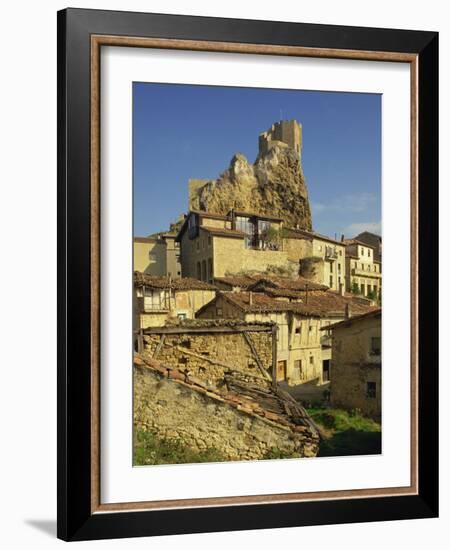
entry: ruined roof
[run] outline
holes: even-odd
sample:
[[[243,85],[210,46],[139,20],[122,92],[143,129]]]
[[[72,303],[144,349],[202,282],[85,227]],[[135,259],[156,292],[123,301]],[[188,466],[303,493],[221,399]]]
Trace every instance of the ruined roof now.
[[[165,365],[156,360],[135,352],[133,362],[136,367],[148,369],[162,377],[170,379],[175,383],[183,385],[210,398],[223,402],[247,415],[260,418],[271,423],[283,426],[295,432],[301,433],[307,430],[318,437],[319,431],[313,420],[309,416],[304,408],[288,394],[279,388],[267,388],[260,385],[256,386],[244,381],[235,372],[225,376],[225,384],[220,388],[208,385],[202,380],[189,374]]]
[[[180,290],[216,290],[216,287],[208,283],[192,278],[187,277],[175,279],[170,279],[167,277],[158,277],[152,276],[136,271],[134,273],[134,286],[144,286],[157,289],[171,289],[175,291]]]
[[[322,328],[321,330],[333,330],[337,328],[342,328],[361,321],[365,320],[369,318],[381,318],[382,312],[381,308],[377,308],[370,311],[348,318],[344,320]]]
[[[314,239],[322,240],[336,245],[345,246],[343,242],[318,233],[317,232],[309,231],[301,229],[293,228],[284,228],[283,232],[286,238],[297,239],[305,239],[309,240]]]
[[[255,276],[253,285],[249,286],[249,290],[252,290],[258,286],[270,287],[274,288],[297,291],[316,290],[321,290],[325,291],[329,288],[324,285],[317,283],[303,277],[298,276],[295,279],[286,277],[268,276]]]
[[[215,236],[220,236],[224,237],[237,238],[243,239],[245,237],[245,233],[240,231],[235,230],[226,228],[220,228],[204,226],[198,227],[202,230]]]
[[[246,313],[264,313],[291,312],[298,315],[306,317],[325,317],[344,316],[349,308],[352,313],[361,314],[376,309],[375,307],[348,296],[343,296],[336,292],[332,291],[308,294],[307,299],[305,293],[302,296],[295,294],[295,301],[283,301],[268,293],[242,291],[237,293],[233,292],[222,292],[212,301],[201,308],[197,313],[200,313],[208,307],[211,303],[216,303],[219,297],[223,297],[226,301]]]

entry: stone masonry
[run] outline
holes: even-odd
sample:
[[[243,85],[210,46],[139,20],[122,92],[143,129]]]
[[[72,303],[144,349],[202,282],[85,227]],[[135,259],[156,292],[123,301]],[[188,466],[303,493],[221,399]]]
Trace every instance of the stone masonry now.
[[[182,441],[186,446],[198,451],[214,448],[227,460],[251,460],[264,458],[272,450],[276,449],[292,456],[303,457],[315,457],[318,451],[319,435],[309,417],[291,402],[267,390],[259,388],[257,395],[263,396],[260,400],[230,390],[226,387],[219,388],[207,388],[205,384],[155,360],[145,360],[135,353],[134,368],[134,422],[137,429],[154,433],[160,438]]]

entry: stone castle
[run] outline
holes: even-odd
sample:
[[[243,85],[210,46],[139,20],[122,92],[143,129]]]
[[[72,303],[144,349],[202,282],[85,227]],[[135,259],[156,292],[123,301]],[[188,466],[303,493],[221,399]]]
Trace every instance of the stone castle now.
[[[310,231],[312,226],[309,198],[301,161],[302,137],[302,126],[295,120],[288,121],[284,120],[275,123],[259,136],[259,151],[255,161],[252,165],[245,156],[240,153],[234,155],[227,170],[215,180],[201,179],[189,179],[189,209],[225,214],[232,209],[255,212],[266,215],[277,216],[282,215],[287,225]]]
[[[287,145],[291,148],[295,150],[300,158],[302,145],[302,126],[295,120],[288,121],[284,120],[273,124],[270,129],[260,134],[259,139],[259,155],[265,155],[273,146],[278,145],[280,142]]]

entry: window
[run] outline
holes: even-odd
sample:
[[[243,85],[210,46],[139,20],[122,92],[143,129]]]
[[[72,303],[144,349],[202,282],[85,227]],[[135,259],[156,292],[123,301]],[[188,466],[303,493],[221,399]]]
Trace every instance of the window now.
[[[363,257],[364,253],[364,248],[361,247],[361,254]]]
[[[361,294],[365,295],[365,285],[361,283],[360,288],[361,286]]]
[[[309,362],[312,366],[314,363],[314,358],[315,357],[311,356],[309,358]]]
[[[369,398],[376,398],[376,382],[367,382],[366,389],[366,397]]]
[[[295,329],[295,334],[297,335],[301,335],[301,324],[299,324]]]
[[[342,256],[342,250],[339,250],[339,256]]]
[[[313,330],[313,326],[311,324],[309,327],[309,333],[311,334]]]
[[[368,256],[369,258],[371,256],[371,252],[369,248],[367,252],[368,252]]]
[[[381,337],[372,337],[371,340],[371,354],[374,355],[381,355]]]
[[[341,265],[342,264],[338,263],[338,272],[341,273]]]
[[[330,275],[329,282],[329,286],[332,287],[333,287],[333,277],[334,276]]]
[[[217,307],[216,310],[216,315],[217,317],[221,317],[223,316],[223,312],[222,308]]]
[[[208,246],[211,246],[211,237],[209,234],[208,239]]]

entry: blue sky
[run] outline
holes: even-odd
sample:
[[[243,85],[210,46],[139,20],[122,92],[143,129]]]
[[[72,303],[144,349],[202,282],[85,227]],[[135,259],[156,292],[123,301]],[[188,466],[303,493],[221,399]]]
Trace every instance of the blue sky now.
[[[314,230],[333,237],[342,233],[350,237],[366,229],[381,233],[381,95],[366,94],[163,84],[133,83],[134,232],[135,236],[143,236],[166,229],[188,206],[188,178],[216,178],[227,168],[232,157],[237,152],[243,153],[253,163],[257,155],[258,135],[281,118],[298,120],[303,125],[303,167],[309,192]]]

